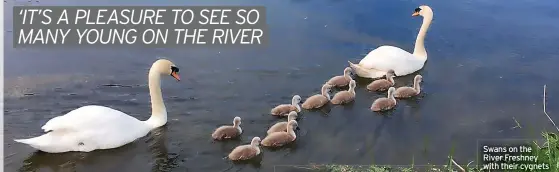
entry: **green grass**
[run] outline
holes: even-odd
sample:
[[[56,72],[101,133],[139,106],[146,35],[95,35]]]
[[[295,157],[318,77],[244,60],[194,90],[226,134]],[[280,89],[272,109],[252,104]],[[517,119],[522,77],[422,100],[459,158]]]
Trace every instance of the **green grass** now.
[[[446,172],[457,171],[461,171],[459,167],[453,164],[450,158],[448,164],[440,166],[433,166],[427,167],[423,166],[419,167],[413,165],[414,158],[412,158],[412,164],[408,167],[395,167],[379,165],[362,166],[342,165],[313,165],[313,171],[336,172],[403,172],[426,171],[437,171]],[[535,142],[530,143],[533,149],[531,153],[532,155],[536,155],[539,157],[537,163],[545,163],[549,165],[550,169],[546,171],[554,172],[559,171],[559,138],[556,133],[548,132],[543,132],[542,135],[544,138],[545,142],[541,145],[534,141]],[[481,172],[482,170],[478,168],[468,165],[461,164],[460,166],[469,172]],[[510,172],[519,172],[522,170],[510,170]]]
[[[545,142],[541,147],[537,144],[534,142],[533,147],[532,145],[534,152],[531,152],[539,157],[538,162],[539,163],[545,163],[550,165],[551,171],[559,171],[559,138],[557,134],[555,133],[544,132],[542,134],[546,141]]]

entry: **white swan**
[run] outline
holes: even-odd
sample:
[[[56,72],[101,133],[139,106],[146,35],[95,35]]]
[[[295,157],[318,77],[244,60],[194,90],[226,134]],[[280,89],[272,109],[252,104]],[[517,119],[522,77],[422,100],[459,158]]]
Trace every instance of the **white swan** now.
[[[26,144],[36,149],[50,153],[57,153],[73,151],[88,152],[98,149],[108,149],[120,147],[146,135],[153,129],[157,128],[166,124],[167,120],[167,112],[162,97],[160,85],[160,79],[162,75],[170,75],[180,82],[179,69],[170,60],[161,59],[154,62],[149,72],[149,90],[151,99],[152,115],[147,121],[141,121],[120,111],[103,106],[91,105],[81,107],[61,116],[55,117],[48,121],[42,128],[46,133],[40,136],[28,139],[19,139],[14,141]]]
[[[429,6],[423,5],[416,8],[412,16],[423,16],[423,23],[416,39],[415,46],[413,54],[394,46],[381,46],[367,54],[358,64],[354,64],[348,61],[350,66],[358,76],[366,78],[379,78],[384,76],[390,69],[394,70],[396,76],[404,76],[415,72],[422,69],[427,59],[427,53],[424,46],[424,40],[428,29],[433,17],[433,11]]]

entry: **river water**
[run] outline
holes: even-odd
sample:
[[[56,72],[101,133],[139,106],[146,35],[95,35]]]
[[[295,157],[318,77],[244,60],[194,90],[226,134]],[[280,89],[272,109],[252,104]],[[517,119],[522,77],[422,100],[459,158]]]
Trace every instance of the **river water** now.
[[[559,0],[529,0],[494,2],[475,0],[458,1],[412,0],[383,1],[377,0],[288,0],[284,1],[222,0],[180,2],[167,0],[157,1],[82,1],[53,0],[49,1],[16,1],[8,0],[5,4],[5,34],[4,167],[7,171],[270,171],[281,166],[317,164],[363,164],[408,165],[413,161],[414,165],[446,164],[447,156],[451,153],[459,163],[466,163],[475,159],[477,139],[491,138],[539,138],[542,130],[554,129],[542,111],[542,87],[546,83],[549,105],[559,102],[555,97],[559,92],[559,80],[556,73],[556,66],[559,62],[559,48],[556,43],[559,38]],[[11,7],[15,5],[262,5],[267,7],[268,24],[270,28],[270,44],[266,49],[200,48],[89,48],[12,49]],[[398,107],[385,117],[369,111],[372,100],[386,95],[366,91],[367,79],[357,79],[356,102],[346,106],[330,106],[320,111],[303,111],[300,116],[297,142],[283,149],[273,150],[264,148],[261,159],[247,163],[235,164],[223,158],[236,146],[249,143],[253,136],[263,137],[268,127],[281,120],[267,114],[276,104],[289,103],[295,93],[304,98],[318,93],[321,85],[332,76],[341,74],[348,61],[358,62],[369,51],[381,45],[395,45],[411,52],[422,19],[410,17],[413,10],[424,3],[432,7],[435,15],[425,43],[430,57],[424,69],[417,73],[423,75],[423,92],[420,97],[399,102]],[[12,140],[41,135],[40,128],[47,120],[84,105],[95,104],[112,107],[143,120],[148,118],[150,110],[146,75],[150,65],[159,57],[165,57],[173,61],[181,70],[182,82],[176,82],[171,78],[164,79],[162,88],[169,116],[167,125],[132,143],[117,149],[80,153],[46,154]],[[230,124],[234,116],[242,116],[244,133],[239,141],[213,142],[210,137],[211,132],[220,125]],[[397,78],[397,86],[412,85],[412,75]],[[558,107],[548,106],[548,111],[552,118],[559,119]]]

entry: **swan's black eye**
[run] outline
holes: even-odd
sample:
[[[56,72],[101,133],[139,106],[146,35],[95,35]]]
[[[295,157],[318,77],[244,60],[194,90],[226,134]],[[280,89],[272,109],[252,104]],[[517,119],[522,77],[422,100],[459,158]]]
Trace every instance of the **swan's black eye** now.
[[[419,12],[421,11],[421,8],[416,8],[414,11],[418,13]]]
[[[178,68],[174,66],[172,66],[171,69],[172,73],[178,73],[179,72],[179,68]]]

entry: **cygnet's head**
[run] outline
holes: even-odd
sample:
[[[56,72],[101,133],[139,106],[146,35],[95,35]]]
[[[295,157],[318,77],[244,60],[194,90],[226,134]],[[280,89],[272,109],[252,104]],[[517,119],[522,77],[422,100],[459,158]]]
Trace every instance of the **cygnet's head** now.
[[[351,75],[353,71],[352,72],[352,68],[348,67],[347,66],[344,70],[344,75]]]
[[[414,16],[432,17],[433,15],[432,9],[428,6],[426,5],[422,5],[416,8],[415,9],[412,15],[412,16],[416,17]]]
[[[395,71],[391,69],[390,68],[387,72],[386,77],[394,77],[395,75]]]
[[[355,80],[351,80],[349,84],[350,89],[351,88],[355,88],[356,86],[356,81]]]
[[[259,145],[261,141],[260,137],[254,137],[251,142],[251,145],[258,146]]]
[[[289,124],[287,125],[292,126],[293,129],[296,129],[298,126],[298,124],[296,120],[292,120],[287,123]]]
[[[237,116],[237,117],[234,118],[233,123],[235,126],[239,126],[241,123],[241,118]]]
[[[389,91],[387,92],[389,96],[394,94],[395,90],[396,90],[395,87],[391,87],[387,90]]]
[[[288,121],[295,120],[296,120],[298,116],[297,112],[293,111],[291,111],[288,116]]]
[[[170,61],[166,59],[160,59],[153,63],[151,70],[150,68],[150,73],[152,72],[156,72],[162,75],[169,75],[176,79],[178,81],[180,81],[179,68],[174,64]]]
[[[322,89],[328,91],[326,92],[330,91],[333,86],[329,84],[324,84],[322,87]]]
[[[414,79],[415,81],[419,83],[422,82],[422,76],[420,75],[416,75]]]
[[[299,95],[295,95],[294,97],[293,95],[292,102],[293,103],[300,103],[302,100],[300,96]]]

